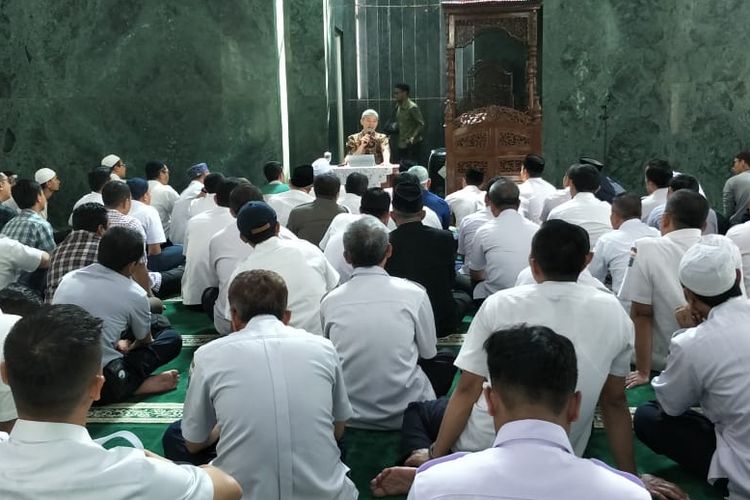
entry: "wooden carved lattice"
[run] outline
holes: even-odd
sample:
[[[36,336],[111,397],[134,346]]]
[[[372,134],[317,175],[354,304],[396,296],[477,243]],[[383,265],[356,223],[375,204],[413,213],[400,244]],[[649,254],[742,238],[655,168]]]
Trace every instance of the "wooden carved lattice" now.
[[[479,108],[462,114],[454,120],[454,126],[460,127],[479,124],[489,122],[502,122],[526,126],[531,124],[532,118],[528,113],[501,106],[486,106],[488,107]]]
[[[529,25],[527,17],[501,17],[499,18],[489,18],[484,20],[470,19],[456,19],[455,24],[455,47],[464,47],[473,41],[477,36],[483,32],[501,29],[509,35],[525,44],[528,44]]]
[[[488,163],[484,161],[460,161],[457,165],[457,169],[459,173],[463,174],[472,169],[477,170],[482,172],[486,172],[488,168]]]
[[[523,165],[523,161],[519,159],[517,160],[504,160],[500,159],[498,162],[498,166],[497,175],[507,175],[511,176],[516,175],[520,172],[521,166]]]
[[[498,146],[503,147],[528,146],[530,145],[530,137],[528,136],[515,133],[511,132],[497,132],[497,142]]]
[[[489,140],[488,134],[487,132],[479,134],[472,134],[460,137],[456,139],[456,145],[461,148],[479,148],[483,149],[487,148]]]

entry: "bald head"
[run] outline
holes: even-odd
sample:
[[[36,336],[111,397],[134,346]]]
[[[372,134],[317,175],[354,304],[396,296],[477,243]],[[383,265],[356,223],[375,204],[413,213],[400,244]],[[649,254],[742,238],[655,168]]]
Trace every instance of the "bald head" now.
[[[496,216],[501,212],[507,209],[512,209],[517,210],[520,205],[520,194],[517,184],[504,176],[493,183],[489,190],[488,195],[493,213]]]

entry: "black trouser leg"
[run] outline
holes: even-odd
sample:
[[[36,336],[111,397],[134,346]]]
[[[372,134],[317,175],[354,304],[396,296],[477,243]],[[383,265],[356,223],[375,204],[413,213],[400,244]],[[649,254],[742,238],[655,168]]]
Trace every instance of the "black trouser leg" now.
[[[456,355],[453,351],[444,350],[438,352],[434,358],[428,359],[419,359],[418,364],[427,376],[432,385],[437,397],[445,396],[449,391],[452,385],[457,369],[454,364]]]
[[[413,451],[421,449],[429,448],[438,436],[439,429],[448,404],[448,397],[442,397],[432,401],[418,402],[410,403],[404,413],[402,426],[401,445],[401,450],[405,460]]]
[[[207,314],[211,321],[215,320],[214,319],[214,306],[218,298],[219,294],[219,287],[212,287],[204,290],[202,294],[201,302],[202,306],[202,310]]]
[[[196,454],[189,453],[185,445],[185,441],[182,435],[181,424],[181,419],[169,425],[162,438],[165,459],[166,458],[178,463],[189,463],[198,466],[203,465],[208,463],[216,457],[216,444],[212,445]]]

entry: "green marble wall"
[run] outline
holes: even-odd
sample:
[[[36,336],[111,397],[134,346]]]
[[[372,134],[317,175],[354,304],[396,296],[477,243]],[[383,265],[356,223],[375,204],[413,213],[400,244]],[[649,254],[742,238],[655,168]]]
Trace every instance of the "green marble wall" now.
[[[74,201],[86,190],[85,172],[107,153],[116,152],[130,164],[130,175],[143,175],[142,166],[149,158],[164,158],[172,167],[176,187],[184,183],[184,170],[192,164],[203,160],[216,170],[243,175],[260,182],[262,161],[281,157],[278,79],[273,1],[265,0],[223,0],[217,3],[192,0],[137,1],[93,0],[73,2],[25,1],[0,2],[0,168],[29,174],[43,165],[57,170],[63,182],[62,191],[51,201],[50,212],[55,224],[63,224]]]
[[[720,194],[734,154],[748,145],[750,62],[748,58],[750,3],[742,0],[664,0],[656,2],[644,0],[544,0],[544,47],[543,90],[544,153],[553,168],[549,175],[558,182],[568,164],[583,153],[603,157],[605,146],[601,107],[610,94],[607,148],[611,173],[630,189],[642,190],[642,163],[652,157],[663,157],[673,162],[676,168],[699,177],[713,206],[720,206]]]

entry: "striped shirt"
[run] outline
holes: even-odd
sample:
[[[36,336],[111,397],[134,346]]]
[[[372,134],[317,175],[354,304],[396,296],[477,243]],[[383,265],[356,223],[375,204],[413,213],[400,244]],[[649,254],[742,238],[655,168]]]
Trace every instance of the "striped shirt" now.
[[[30,209],[24,209],[14,218],[9,221],[2,230],[2,234],[23,244],[43,251],[52,252],[55,248],[55,244],[52,226],[40,215],[36,212]]]
[[[59,284],[63,277],[70,272],[87,266],[96,262],[99,244],[101,238],[98,234],[85,230],[75,230],[69,234],[51,255],[49,270],[47,276],[46,295],[46,302],[50,303]]]
[[[131,216],[123,214],[117,210],[107,209],[108,221],[108,228],[117,227],[124,227],[133,230],[140,234],[143,239],[144,245],[144,253],[141,262],[145,264],[147,261],[146,238],[146,233],[144,227],[138,220]],[[150,284],[153,290],[158,291],[161,285],[162,277],[160,273],[149,272]]]

